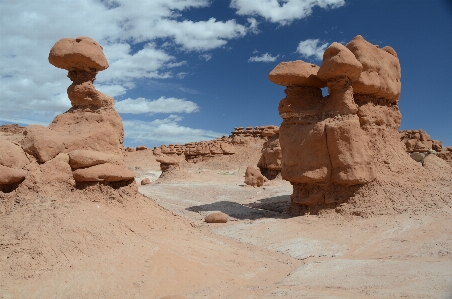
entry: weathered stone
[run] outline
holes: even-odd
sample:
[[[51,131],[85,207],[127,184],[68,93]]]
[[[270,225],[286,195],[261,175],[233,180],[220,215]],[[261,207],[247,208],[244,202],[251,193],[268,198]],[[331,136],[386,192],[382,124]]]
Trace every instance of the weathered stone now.
[[[105,164],[101,164],[86,168],[78,169],[73,172],[74,179],[79,182],[100,181],[112,182],[123,181],[127,181],[132,179],[136,176],[132,171],[128,170],[125,165],[118,165],[107,163],[103,163]]]
[[[30,162],[23,150],[20,146],[13,143],[5,140],[5,141],[0,142],[0,165],[1,165],[17,169],[21,169]]]
[[[83,168],[105,163],[120,164],[124,164],[123,159],[117,155],[90,150],[76,150],[69,152],[69,162],[70,166],[74,169]]]
[[[141,185],[146,185],[151,184],[151,182],[149,178],[144,178],[146,179],[141,180]]]
[[[388,100],[393,103],[397,102],[400,96],[401,86],[400,80],[401,76],[400,64],[396,54],[394,55],[395,51],[391,48],[387,47],[381,49],[366,41],[362,36],[358,35],[352,40],[346,46],[355,56],[358,61],[362,64],[363,68],[359,79],[355,82],[353,82],[353,89],[355,94],[368,94],[373,96],[376,98],[383,98]]]
[[[205,222],[210,223],[227,223],[229,216],[226,214],[222,212],[218,212],[207,215],[205,218]]]
[[[245,179],[244,183],[251,186],[256,187],[262,187],[266,179],[265,178],[260,172],[259,170],[252,166],[248,166],[245,173]]]
[[[90,38],[81,36],[75,39],[73,38],[64,38],[59,40],[51,49],[48,58],[50,63],[55,66],[69,71],[74,70],[82,70],[90,72],[95,71],[95,72],[104,70],[108,67],[108,63],[103,51],[103,49],[97,42]]]
[[[317,74],[318,77],[325,82],[331,79],[341,76],[347,76],[352,82],[358,80],[360,76],[361,72],[363,68],[361,63],[357,60],[351,51],[344,46],[334,41],[325,51],[323,57],[323,61]]]
[[[22,141],[22,147],[24,151],[36,157],[39,162],[43,163],[53,158],[58,154],[64,150],[64,145],[62,141],[62,137],[56,132],[44,126],[38,125],[30,125],[25,129],[24,134],[25,136]]]
[[[276,84],[286,86],[300,86],[315,87],[322,88],[326,86],[326,82],[324,82],[317,77],[317,73],[319,69],[319,67],[313,64],[304,62],[300,60],[289,62],[282,62],[275,67],[269,74],[268,77],[270,81]]]
[[[9,185],[11,184],[20,182],[24,180],[27,174],[27,170],[17,169],[11,168],[6,166],[0,165],[0,185]]]

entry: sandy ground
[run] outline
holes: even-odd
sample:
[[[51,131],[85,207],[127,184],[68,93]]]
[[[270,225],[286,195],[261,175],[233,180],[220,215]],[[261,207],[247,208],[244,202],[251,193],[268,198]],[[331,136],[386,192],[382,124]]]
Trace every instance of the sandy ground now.
[[[148,176],[154,183],[138,188],[145,196],[123,201],[88,201],[70,197],[56,200],[43,197],[27,202],[18,202],[13,214],[0,213],[0,298],[159,298],[169,295],[181,295],[187,298],[379,298],[452,298],[452,213],[445,211],[437,212],[433,206],[428,212],[377,216],[366,218],[329,213],[318,216],[311,215],[294,217],[286,212],[292,185],[282,180],[275,180],[261,188],[252,188],[243,184],[246,165],[255,165],[258,155],[242,156],[241,162],[227,157],[215,161],[184,165],[178,175],[159,180],[159,165],[148,150],[131,154],[126,159],[129,168],[137,173],[137,182]],[[223,224],[208,224],[203,221],[204,217],[215,210],[230,214],[230,222]]]

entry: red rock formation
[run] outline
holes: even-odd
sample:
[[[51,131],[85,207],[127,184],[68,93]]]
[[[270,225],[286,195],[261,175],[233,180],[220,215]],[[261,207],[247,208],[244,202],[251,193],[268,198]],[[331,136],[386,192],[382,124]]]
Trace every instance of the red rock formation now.
[[[245,173],[245,178],[244,183],[251,186],[255,187],[259,187],[263,186],[264,182],[266,181],[265,177],[261,174],[259,170],[252,166],[248,166]]]
[[[97,72],[108,68],[108,63],[102,51],[102,47],[93,40],[87,37],[80,37],[76,39],[64,38],[57,42],[50,51],[49,62],[55,66],[68,70],[68,76],[73,82],[68,89],[68,95],[73,107],[66,112],[57,116],[48,127],[37,125],[33,125],[23,128],[15,127],[6,129],[23,130],[23,137],[20,141],[22,149],[17,145],[7,142],[2,142],[0,146],[0,164],[2,168],[0,180],[1,189],[8,192],[23,185],[36,191],[43,187],[60,185],[72,188],[77,187],[76,182],[86,184],[86,182],[125,182],[125,184],[133,184],[134,173],[128,170],[124,163],[122,154],[124,150],[123,144],[124,132],[121,118],[113,107],[114,99],[96,90],[93,84]]]
[[[300,61],[281,63],[269,75],[269,79],[274,83],[287,86],[285,92],[287,97],[279,103],[279,112],[283,120],[279,133],[282,155],[282,178],[292,182],[294,192],[291,197],[293,205],[310,206],[319,206],[327,204],[336,204],[347,200],[359,186],[366,184],[378,178],[379,170],[383,170],[376,161],[394,161],[394,169],[402,166],[407,157],[397,139],[401,115],[397,106],[400,93],[400,65],[395,51],[389,47],[380,49],[364,40],[360,35],[345,46],[338,43],[331,44],[324,53],[322,65],[318,68],[309,63]],[[319,81],[328,86],[328,95],[322,98]]]
[[[279,140],[279,134],[276,134],[271,137],[264,143],[261,151],[262,155],[257,165],[263,175],[268,179],[273,179],[277,177],[280,173],[282,168],[281,159],[282,159],[281,148]]]

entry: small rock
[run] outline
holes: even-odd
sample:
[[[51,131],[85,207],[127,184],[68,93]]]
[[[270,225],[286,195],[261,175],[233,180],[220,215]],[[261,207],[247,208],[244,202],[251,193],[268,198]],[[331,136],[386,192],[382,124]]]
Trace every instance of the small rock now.
[[[209,214],[209,215],[205,217],[205,222],[210,223],[226,223],[228,220],[229,216],[226,214],[222,212],[217,212],[215,213]]]
[[[151,182],[149,178],[144,178],[146,179],[141,180],[141,185],[146,185],[151,184]]]
[[[261,187],[264,183],[266,179],[265,178],[260,172],[260,171],[252,166],[248,166],[245,173],[245,179],[244,183],[251,186],[256,187]]]
[[[142,146],[137,146],[136,149],[136,151],[145,150],[148,148],[144,145],[140,145]]]
[[[425,157],[425,154],[423,153],[418,152],[414,152],[410,154],[410,157],[417,162],[422,162]]]
[[[25,179],[26,175],[27,175],[27,171],[22,169],[14,169],[6,166],[0,165],[0,185],[7,185],[19,182]]]

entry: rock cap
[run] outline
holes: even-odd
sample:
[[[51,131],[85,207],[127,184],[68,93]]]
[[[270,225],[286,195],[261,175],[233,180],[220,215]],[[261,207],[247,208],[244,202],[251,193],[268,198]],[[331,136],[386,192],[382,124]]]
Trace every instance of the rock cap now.
[[[89,72],[96,72],[104,70],[109,66],[106,58],[103,52],[102,46],[92,39],[88,37],[81,36],[75,39],[73,38],[63,38],[56,42],[50,51],[48,59],[51,64],[55,66],[69,71],[82,70]]]
[[[326,83],[321,80],[317,77],[317,73],[320,68],[316,65],[299,60],[288,62],[281,62],[269,73],[268,77],[270,81],[276,84],[284,86],[295,86],[316,87],[321,88],[326,87]]]
[[[363,68],[362,64],[357,60],[352,52],[340,43],[334,42],[325,50],[323,57],[323,61],[321,66],[317,74],[318,78],[324,81],[344,75],[350,78],[351,82],[356,81],[359,79],[361,72]]]

